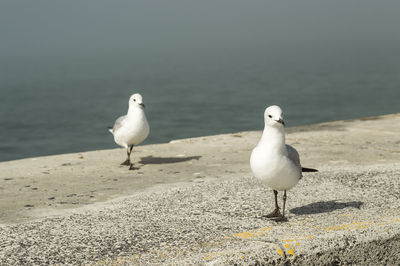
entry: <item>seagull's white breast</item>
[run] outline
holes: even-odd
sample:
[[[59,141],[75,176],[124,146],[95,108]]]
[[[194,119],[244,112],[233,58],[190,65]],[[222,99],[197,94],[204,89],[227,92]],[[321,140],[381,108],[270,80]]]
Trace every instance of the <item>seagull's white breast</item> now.
[[[114,139],[116,143],[124,147],[126,147],[132,144],[136,145],[140,143],[145,140],[149,133],[149,126],[146,118],[143,111],[143,115],[128,116],[124,119],[123,124],[114,134]]]
[[[273,189],[281,191],[284,190],[288,190],[295,186],[298,182],[300,178],[300,172],[297,166],[288,158],[287,154],[278,151],[267,147],[258,145],[253,149],[250,160],[250,165],[253,173],[255,177],[268,186]]]

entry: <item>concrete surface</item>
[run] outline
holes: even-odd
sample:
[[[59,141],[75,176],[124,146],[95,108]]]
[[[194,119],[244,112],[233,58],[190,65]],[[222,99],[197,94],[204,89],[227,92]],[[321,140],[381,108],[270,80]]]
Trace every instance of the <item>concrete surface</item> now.
[[[246,132],[173,141],[169,144],[138,146],[133,156],[140,170],[132,171],[118,165],[125,159],[125,150],[117,149],[27,159],[0,163],[0,265],[33,264],[87,264],[91,265],[172,264],[184,265],[265,264],[294,264],[299,265],[322,264],[399,265],[400,198],[400,114],[372,118],[334,122],[288,129],[287,142],[298,149],[303,166],[320,169],[318,173],[306,173],[300,183],[288,193],[288,223],[277,223],[261,217],[273,209],[273,192],[261,185],[252,177],[249,165],[250,153],[262,132]]]

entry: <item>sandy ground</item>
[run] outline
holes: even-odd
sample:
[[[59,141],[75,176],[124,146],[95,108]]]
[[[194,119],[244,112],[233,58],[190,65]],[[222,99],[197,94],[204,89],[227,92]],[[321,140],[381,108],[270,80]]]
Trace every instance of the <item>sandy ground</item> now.
[[[319,263],[394,264],[399,261],[400,198],[400,114],[372,118],[334,122],[288,129],[287,142],[298,149],[303,166],[320,169],[318,173],[307,173],[298,185],[288,193],[289,222],[280,224],[261,217],[273,208],[273,194],[269,189],[262,186],[252,177],[249,165],[250,153],[262,132],[247,132],[173,141],[167,144],[149,145],[137,147],[133,154],[138,171],[131,171],[119,165],[126,157],[123,149],[106,150],[27,159],[0,163],[0,264],[78,264],[82,263],[131,264],[215,264],[293,263],[306,265]]]

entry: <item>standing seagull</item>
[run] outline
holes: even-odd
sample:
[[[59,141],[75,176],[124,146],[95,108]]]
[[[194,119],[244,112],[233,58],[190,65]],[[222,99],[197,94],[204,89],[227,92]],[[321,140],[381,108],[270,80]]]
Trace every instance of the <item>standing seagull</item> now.
[[[264,114],[265,127],[261,138],[259,142],[252,152],[250,160],[251,168],[254,176],[273,190],[275,198],[275,207],[274,211],[267,215],[268,218],[276,218],[275,221],[287,221],[285,215],[286,191],[295,186],[302,177],[302,172],[315,172],[318,170],[307,168],[302,168],[300,162],[299,155],[295,148],[285,144],[285,135],[282,109],[278,106],[274,105],[267,108]],[[280,213],[277,199],[278,191],[284,191],[283,198],[283,209],[282,214]]]
[[[119,117],[115,122],[113,127],[108,129],[114,135],[114,141],[119,145],[127,149],[127,160],[120,164],[130,166],[129,170],[134,170],[133,164],[130,159],[130,155],[132,151],[134,145],[138,145],[140,143],[145,140],[149,133],[149,127],[144,111],[145,104],[144,106],[141,94],[133,94],[129,100],[129,106],[127,115]]]

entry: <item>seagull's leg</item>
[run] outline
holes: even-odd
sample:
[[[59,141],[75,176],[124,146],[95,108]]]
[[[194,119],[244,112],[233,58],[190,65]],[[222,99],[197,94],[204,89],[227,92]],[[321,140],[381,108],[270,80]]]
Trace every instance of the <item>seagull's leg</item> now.
[[[136,168],[132,165],[134,164],[130,161],[130,156],[134,145],[132,145],[134,144],[130,145],[129,155],[128,160],[129,158],[129,167],[130,165],[129,170],[135,170],[140,168]]]
[[[286,190],[284,190],[283,201],[283,208],[282,215],[281,215],[276,219],[275,220],[275,221],[280,222],[288,221],[286,220],[288,219],[284,216],[286,201],[287,197],[286,196]]]
[[[277,190],[273,190],[275,199],[275,207],[274,211],[273,211],[270,213],[266,215],[265,216],[265,217],[270,218],[279,217],[281,216],[281,212],[280,214],[277,198],[278,192]]]
[[[122,163],[120,164],[123,165],[129,166],[131,165],[130,158],[130,154],[132,150],[133,146],[134,145],[131,145],[127,147],[127,159]]]

